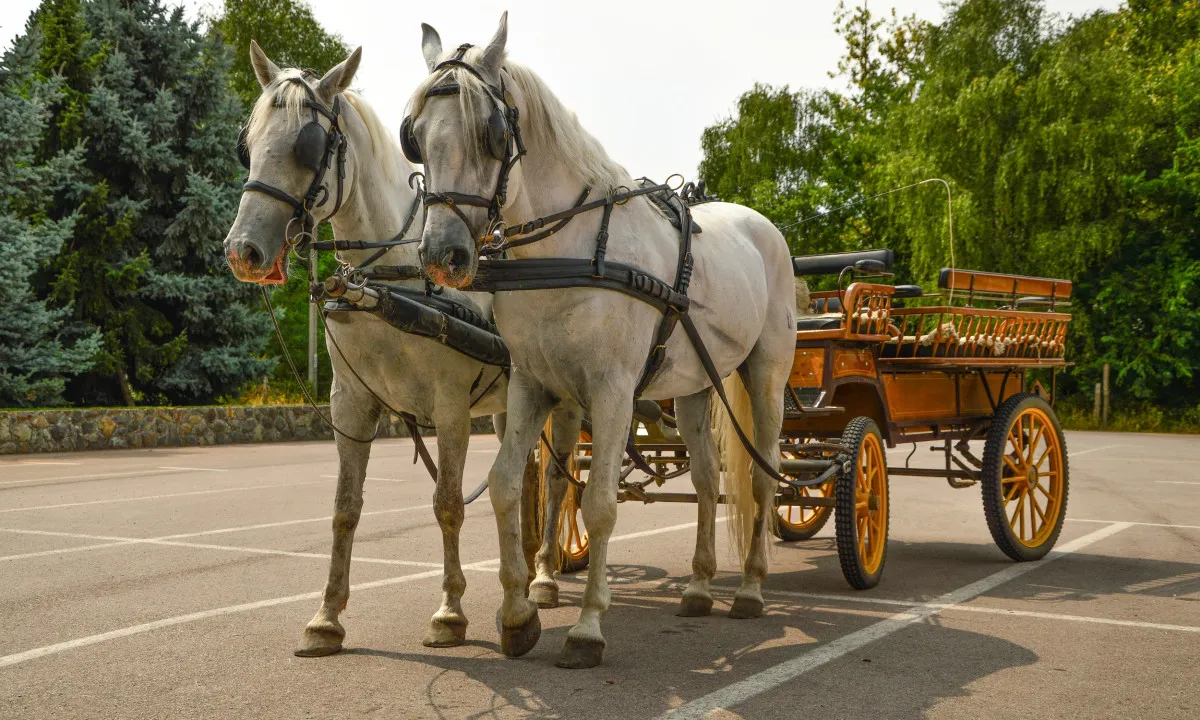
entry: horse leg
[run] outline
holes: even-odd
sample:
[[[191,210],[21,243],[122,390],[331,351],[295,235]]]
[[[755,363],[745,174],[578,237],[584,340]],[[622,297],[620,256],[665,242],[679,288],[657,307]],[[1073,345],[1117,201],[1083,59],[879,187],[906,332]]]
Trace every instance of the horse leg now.
[[[466,587],[466,580],[461,567],[459,548],[461,529],[464,517],[462,479],[470,433],[469,409],[462,403],[447,407],[448,403],[438,403],[434,418],[437,429],[438,474],[434,496],[434,510],[443,536],[443,596],[441,605],[431,619],[429,628],[422,641],[426,647],[451,647],[464,643],[468,623],[461,606],[461,599]]]
[[[678,615],[685,617],[707,616],[711,611],[713,600],[710,589],[710,583],[716,571],[715,528],[720,476],[720,456],[710,426],[711,390],[705,391],[675,400],[679,434],[688,447],[690,474],[697,494],[698,508],[698,519],[695,549],[692,564],[693,576],[682,596]]]
[[[754,426],[753,440],[756,449],[774,470],[778,470],[780,460],[779,439],[783,410],[783,396],[788,370],[777,362],[777,357],[786,357],[790,364],[790,355],[768,352],[761,339],[739,371],[750,397]],[[728,615],[733,618],[752,618],[760,616],[763,610],[761,586],[767,575],[766,539],[775,511],[774,500],[779,484],[756,464],[752,464],[752,489],[755,506],[754,521],[741,584]],[[786,353],[794,347],[789,338]],[[730,442],[738,442],[737,438],[730,438]]]
[[[535,560],[536,576],[530,588],[530,598],[543,608],[557,607],[559,590],[555,577],[559,564],[559,535],[563,504],[569,481],[554,460],[550,459],[546,472],[547,497],[545,503],[545,520],[540,546]],[[559,458],[566,467],[578,441],[582,418],[582,410],[578,404],[564,400],[551,414],[551,441],[553,454]]]
[[[540,635],[540,624],[535,603],[526,598],[528,584],[527,567],[523,552],[520,517],[523,470],[554,402],[547,392],[518,368],[514,368],[508,390],[508,420],[500,450],[489,474],[489,493],[495,515],[500,545],[500,579],[505,593],[501,609],[501,648],[506,656],[515,657],[525,654],[535,646]]]
[[[589,535],[590,558],[587,581],[579,620],[570,630],[556,665],[567,668],[585,668],[597,666],[601,662],[605,644],[600,625],[600,616],[608,608],[611,598],[606,571],[607,545],[615,524],[617,509],[617,491],[620,467],[632,415],[632,392],[610,392],[608,387],[604,391],[592,393],[592,401],[589,405],[593,427],[592,464],[582,500],[582,516]]]
[[[300,645],[293,653],[300,657],[316,657],[334,654],[341,650],[346,631],[338,621],[338,615],[346,606],[349,596],[349,573],[354,533],[360,518],[363,499],[362,492],[371,446],[370,442],[358,442],[335,432],[339,461],[339,468],[332,525],[333,543],[328,577],[320,609],[306,627]],[[351,397],[335,377],[330,406],[332,421],[342,431],[356,438],[371,438],[379,421],[380,409],[374,400]]]

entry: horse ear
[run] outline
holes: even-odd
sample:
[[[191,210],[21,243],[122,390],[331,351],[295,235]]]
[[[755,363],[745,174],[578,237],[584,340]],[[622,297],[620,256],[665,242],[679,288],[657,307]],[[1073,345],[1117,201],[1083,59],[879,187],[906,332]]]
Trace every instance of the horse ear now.
[[[329,99],[349,88],[358,69],[361,58],[361,47],[357,47],[346,59],[327,72],[321,79],[318,85],[318,92],[322,97]]]
[[[437,31],[430,25],[423,23],[421,26],[423,35],[422,40],[422,52],[428,68],[431,73],[439,61],[442,54],[442,45],[440,37]]]
[[[280,70],[266,55],[256,41],[251,40],[250,55],[251,63],[257,79],[261,86],[265,89],[279,74]]]
[[[498,75],[505,56],[505,49],[507,38],[507,10],[502,16],[496,33],[485,49],[481,57],[481,66]]]

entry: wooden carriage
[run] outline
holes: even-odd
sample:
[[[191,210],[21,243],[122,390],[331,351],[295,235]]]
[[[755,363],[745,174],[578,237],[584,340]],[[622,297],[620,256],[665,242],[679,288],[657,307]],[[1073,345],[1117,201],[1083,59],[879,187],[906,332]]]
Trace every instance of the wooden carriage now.
[[[1052,408],[1055,371],[1063,366],[1071,285],[1069,281],[950,269],[940,272],[937,293],[925,294],[919,286],[890,285],[891,250],[792,258],[796,276],[837,275],[838,289],[811,293],[809,312],[798,319],[795,356],[785,396],[780,471],[797,483],[779,486],[777,535],[786,542],[810,539],[834,516],[841,570],[851,585],[864,590],[877,584],[884,568],[889,514],[889,476],[944,477],[952,488],[980,487],[988,529],[999,548],[1016,561],[1036,560],[1051,550],[1062,528],[1068,489],[1065,441]],[[634,422],[638,451],[662,473],[686,472],[687,452],[674,430],[669,401],[657,412],[640,407]],[[559,534],[562,569],[570,573],[587,566],[587,537],[579,517],[580,484],[571,485]],[[625,466],[619,499],[646,502],[695,502],[694,494],[658,491],[661,479],[631,480],[633,466]],[[884,447],[931,441],[943,460],[940,467],[912,467],[908,461],[889,465]],[[572,475],[583,484],[589,466],[590,440],[585,431],[570,462]],[[983,440],[982,457],[974,455],[970,442]],[[543,476],[549,461],[543,451],[539,461]],[[1049,390],[1032,372],[1043,371]]]

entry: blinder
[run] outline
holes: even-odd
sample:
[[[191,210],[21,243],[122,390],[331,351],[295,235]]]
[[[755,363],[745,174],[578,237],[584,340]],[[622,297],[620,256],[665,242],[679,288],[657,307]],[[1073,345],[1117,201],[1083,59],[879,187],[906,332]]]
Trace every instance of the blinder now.
[[[493,107],[485,129],[484,144],[490,156],[499,161],[505,161],[510,139],[510,129],[504,112],[498,107]],[[423,158],[413,130],[413,120],[411,116],[405,116],[400,129],[400,144],[405,157],[411,162],[418,164],[423,164]],[[458,85],[454,84],[453,89],[458,91]],[[445,92],[434,93],[430,94],[450,94]],[[442,88],[451,86],[440,86],[434,90]]]
[[[297,136],[294,147],[294,157],[299,165],[309,170],[316,171],[320,169],[325,156],[328,139],[327,131],[318,122],[309,122],[302,127]],[[246,170],[250,169],[250,155],[247,143],[248,126],[244,126],[239,133],[237,144],[238,159]]]

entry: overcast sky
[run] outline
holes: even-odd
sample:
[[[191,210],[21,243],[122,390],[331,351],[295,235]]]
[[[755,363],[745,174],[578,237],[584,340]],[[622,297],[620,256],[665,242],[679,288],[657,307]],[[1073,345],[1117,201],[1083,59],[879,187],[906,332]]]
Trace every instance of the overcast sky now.
[[[677,2],[542,0],[458,0],[443,3],[381,2],[365,0],[314,0],[311,4],[318,21],[353,45],[363,46],[363,61],[354,84],[394,131],[401,123],[408,95],[427,72],[420,52],[420,22],[434,25],[448,49],[466,41],[479,45],[491,39],[502,11],[509,10],[509,56],[537,71],[615,158],[633,173],[661,179],[676,171],[693,178],[700,156],[699,138],[704,127],[729,114],[738,96],[757,82],[794,87],[841,86],[841,80],[829,79],[843,50],[832,23],[837,0],[753,0]],[[4,0],[0,15],[0,45],[7,47],[38,3],[34,0]],[[876,0],[869,5],[877,14],[894,7],[903,15],[914,13],[925,19],[938,20],[943,16],[940,0]],[[1117,0],[1047,0],[1051,12],[1078,15],[1117,7]],[[193,18],[200,8],[220,5],[212,0],[190,0],[184,3]]]

